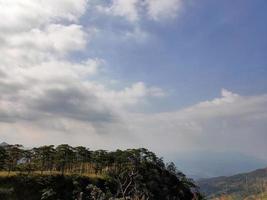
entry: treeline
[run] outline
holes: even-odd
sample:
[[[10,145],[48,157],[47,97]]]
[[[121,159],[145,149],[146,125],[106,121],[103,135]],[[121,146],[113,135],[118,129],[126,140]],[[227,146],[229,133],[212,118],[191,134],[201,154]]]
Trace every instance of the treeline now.
[[[57,172],[61,173],[63,175],[66,173],[91,174],[102,174],[104,169],[109,167],[114,166],[115,162],[113,152],[108,152],[104,150],[91,151],[87,148],[81,146],[75,147],[65,144],[60,145],[56,147],[52,145],[43,146],[30,149],[24,149],[22,145],[15,144],[17,145],[8,145],[4,147],[0,148],[0,169],[5,170],[9,172],[16,171],[23,171],[29,173],[39,171],[42,175],[44,171],[52,173]]]
[[[177,170],[173,163],[165,164],[162,159],[157,157],[154,153],[143,148],[139,149],[129,149],[124,151],[120,150],[110,152],[103,150],[92,151],[85,147],[80,146],[74,147],[65,144],[57,146],[50,145],[29,149],[25,149],[20,145],[8,145],[4,147],[0,147],[0,169],[9,173],[15,171],[30,175],[37,172],[41,174],[82,175],[87,175],[92,177],[93,174],[98,175],[105,181],[107,188],[98,188],[95,186],[93,194],[83,196],[84,190],[77,199],[110,199],[115,198],[119,199],[146,200],[150,199],[161,200],[180,200],[201,199],[202,197],[193,181],[187,178],[184,174]],[[97,190],[99,194],[99,198],[93,197]]]

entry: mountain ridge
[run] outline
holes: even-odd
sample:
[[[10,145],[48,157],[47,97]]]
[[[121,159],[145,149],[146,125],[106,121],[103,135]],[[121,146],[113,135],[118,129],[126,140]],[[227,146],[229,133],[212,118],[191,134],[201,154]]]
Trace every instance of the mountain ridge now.
[[[238,199],[242,199],[251,198],[255,198],[260,195],[264,195],[267,194],[267,167],[255,170],[250,172],[237,174],[232,176],[221,176],[212,178],[204,179],[197,181],[201,191],[206,195],[207,199],[229,198]],[[264,197],[260,199],[265,199]]]

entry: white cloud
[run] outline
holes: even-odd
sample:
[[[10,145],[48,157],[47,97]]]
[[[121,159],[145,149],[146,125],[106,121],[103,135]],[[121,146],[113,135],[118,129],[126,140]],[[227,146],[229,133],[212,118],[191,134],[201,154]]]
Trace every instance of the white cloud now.
[[[50,119],[61,121],[86,121],[91,128],[96,123],[105,123],[108,121],[112,121],[117,112],[116,109],[137,104],[147,96],[154,96],[154,93],[161,93],[160,89],[152,90],[143,83],[137,83],[120,90],[114,90],[110,89],[98,80],[92,80],[92,76],[98,74],[100,66],[104,63],[101,59],[95,58],[89,58],[84,60],[72,61],[69,57],[73,51],[85,51],[90,37],[90,30],[95,31],[94,27],[84,28],[79,22],[79,18],[84,14],[87,4],[87,0],[79,0],[75,1],[67,0],[51,1],[49,0],[37,2],[32,0],[18,1],[13,0],[9,1],[0,1],[1,14],[6,20],[0,21],[0,39],[2,43],[0,50],[2,58],[0,61],[0,121],[7,123],[19,123],[26,121],[38,122],[42,124]]]
[[[66,24],[65,22],[71,23],[78,22],[78,19],[83,15],[86,10],[87,4],[87,0],[79,0],[75,1],[69,0],[64,0],[52,1],[48,0],[44,1],[24,0],[26,1],[12,0],[8,1],[0,0],[0,16],[3,19],[0,23],[0,40],[2,44],[0,48],[0,52],[2,57],[0,64],[6,71],[11,67],[21,67],[23,68],[38,64],[45,61],[64,56],[70,52],[84,49],[88,41],[90,34],[86,32],[81,25],[73,24]]]
[[[267,103],[267,95],[251,96],[242,96],[223,89],[222,96],[209,101],[201,102],[197,104],[177,111],[151,114],[147,113],[133,113],[126,108],[141,101],[151,90],[142,83],[138,83],[121,91],[113,91],[101,85],[88,82],[83,85],[54,86],[44,87],[41,91],[32,89],[27,93],[22,93],[11,98],[5,98],[0,101],[2,107],[0,118],[2,122],[2,137],[12,141],[13,135],[3,134],[11,131],[6,124],[15,120],[17,130],[12,134],[22,135],[29,134],[26,127],[30,127],[35,130],[32,134],[41,136],[37,143],[62,143],[61,137],[67,135],[63,141],[72,144],[84,144],[94,148],[107,148],[111,149],[129,147],[146,147],[165,155],[191,151],[235,151],[261,158],[267,159],[265,153],[267,149],[265,143],[266,139]],[[59,136],[58,140],[50,140],[53,134]],[[24,143],[30,145],[29,141]],[[16,113],[11,112],[16,109]],[[38,89],[42,88],[39,84]]]
[[[111,7],[107,8],[106,7],[106,12],[113,15],[118,16],[124,17],[130,21],[134,21],[138,20],[139,16],[138,11],[138,6],[139,0],[126,0],[128,1],[122,0],[113,0],[112,3]]]
[[[72,21],[77,21],[81,15],[83,15],[86,10],[87,4],[87,0],[55,0],[57,1],[51,0],[42,0],[38,1],[30,0],[22,0],[24,1],[16,0],[0,0],[0,8],[1,10],[0,14],[0,18],[5,20],[1,20],[0,25],[0,30],[5,31],[11,32],[16,31],[29,30],[35,27],[38,27],[52,21],[58,21],[63,20]]]
[[[197,104],[181,110],[173,112],[161,113],[150,115],[145,114],[128,117],[132,132],[143,141],[143,145],[149,144],[149,147],[160,152],[164,151],[176,153],[195,150],[220,151],[236,151],[267,159],[265,153],[267,150],[264,142],[267,138],[266,132],[267,110],[267,95],[251,96],[242,96],[223,89],[221,97],[209,101],[201,102]]]
[[[101,4],[97,6],[98,10],[109,15],[118,16],[122,17],[126,19],[131,22],[135,22],[148,16],[148,18],[157,21],[169,19],[174,18],[178,15],[180,10],[182,6],[182,0],[144,0],[146,1],[140,0],[112,0],[111,5],[107,6],[108,5],[103,5]]]
[[[149,96],[152,97],[163,97],[165,94],[163,90],[159,88],[155,87],[148,87],[142,82],[137,82],[139,83],[134,83],[131,87],[127,87],[120,91],[111,90],[106,88],[100,87],[96,90],[96,95],[104,101],[105,101],[107,105],[114,106],[117,108],[119,108],[127,106],[135,105],[145,100],[145,98]]]
[[[175,18],[178,14],[181,8],[182,4],[182,0],[145,0],[145,2],[147,6],[147,10],[148,16],[154,20],[158,21],[159,20],[163,20],[167,18]]]
[[[29,49],[36,51],[47,51],[51,53],[65,54],[71,51],[80,50],[84,49],[87,42],[87,35],[82,29],[80,25],[73,24],[66,26],[58,24],[50,24],[43,30],[37,29],[33,29],[27,32],[22,32],[18,34],[14,34],[4,38],[6,43],[10,48],[17,49],[21,49],[25,51]]]

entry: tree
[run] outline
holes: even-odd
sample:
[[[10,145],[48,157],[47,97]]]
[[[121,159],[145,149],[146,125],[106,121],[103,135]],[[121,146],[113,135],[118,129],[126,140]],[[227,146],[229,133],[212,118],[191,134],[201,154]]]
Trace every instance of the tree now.
[[[74,149],[76,160],[76,162],[80,165],[79,168],[80,174],[84,173],[85,169],[84,170],[85,164],[85,163],[89,162],[91,157],[91,153],[90,152],[87,148],[80,146],[79,146],[75,148]]]
[[[7,157],[6,163],[7,165],[8,171],[10,174],[10,171],[14,171],[15,167],[17,166],[18,162],[22,157],[22,152],[23,152],[21,148],[23,147],[23,146],[19,144],[14,144],[16,145],[9,145],[6,147],[6,151],[8,156]]]
[[[96,174],[100,173],[101,174],[103,170],[104,167],[107,166],[108,160],[108,154],[106,150],[96,150],[98,151],[94,151],[92,157],[93,157],[93,161],[92,159],[94,166],[93,164],[95,171]]]
[[[8,156],[6,151],[4,147],[0,147],[0,170],[4,169],[6,160]]]
[[[129,199],[144,199],[142,200],[151,199],[159,200],[168,199],[179,200],[198,199],[199,194],[198,189],[194,183],[183,174],[177,170],[174,164],[167,165],[167,168],[161,158],[158,158],[154,153],[149,151],[145,149],[130,149],[123,152],[117,151],[120,156],[120,163],[123,163],[122,167],[114,168],[114,170],[110,170],[109,175],[110,179],[114,181],[116,185],[117,191],[116,198]]]
[[[33,155],[33,150],[22,150],[22,156],[23,162],[22,162],[19,164],[20,170],[25,171],[27,171],[28,175],[29,174],[36,169],[33,162],[32,163]]]
[[[58,146],[57,145],[56,152],[56,163],[58,167],[61,172],[61,173],[63,176],[67,166],[70,171],[71,165],[73,162],[75,155],[74,150],[73,152],[73,147],[70,146],[66,144],[62,144]]]
[[[100,174],[101,178],[98,184],[91,186],[86,189],[86,185],[92,184],[87,181],[74,181],[66,176],[60,176],[63,185],[57,184],[53,187],[47,186],[42,193],[42,199],[52,199],[59,198],[59,195],[65,195],[65,193],[57,194],[57,186],[63,187],[66,180],[70,187],[68,191],[72,194],[75,199],[108,199],[111,197],[124,200],[128,199],[137,200],[146,200],[150,199],[157,200],[198,200],[203,199],[198,188],[192,180],[187,178],[182,172],[178,171],[174,163],[165,164],[162,158],[157,157],[153,152],[143,148],[137,149],[117,150],[113,152],[109,152],[104,150],[90,151],[88,148],[80,146],[74,148],[66,144],[62,144],[54,148],[54,145],[43,146],[27,150],[23,150],[21,145],[10,145],[4,148],[0,148],[0,170],[5,166],[9,172],[21,169],[29,174],[33,171],[41,171],[41,174],[47,170],[59,172],[63,175],[67,172],[72,174],[78,172],[82,174],[86,172],[86,166],[94,167],[94,174]],[[75,190],[70,188],[76,188]]]
[[[41,171],[41,174],[43,174],[43,171],[47,170],[51,171],[53,167],[54,156],[55,152],[54,145],[51,145],[47,146],[43,146],[36,148],[33,149],[34,155],[34,159],[36,163],[39,167]]]

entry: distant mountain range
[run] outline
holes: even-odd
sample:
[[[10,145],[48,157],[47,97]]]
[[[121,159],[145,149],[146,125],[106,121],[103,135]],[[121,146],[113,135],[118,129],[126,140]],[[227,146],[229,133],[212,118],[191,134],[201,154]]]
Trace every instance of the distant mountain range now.
[[[202,179],[197,182],[202,192],[206,195],[207,199],[212,199],[216,200],[221,199],[221,200],[230,199],[235,199],[239,200],[247,199],[245,200],[254,199],[267,200],[267,168],[263,168],[265,169],[260,169],[247,173],[238,174],[233,176],[225,177],[219,177],[207,179]]]
[[[231,176],[239,173],[243,173],[266,167],[267,165],[267,160],[263,160],[247,155],[237,152],[222,152],[201,151],[197,152],[192,152],[176,155],[171,159],[176,161],[175,163],[178,169],[182,171],[187,175],[195,180],[198,180],[202,178],[209,178],[221,176]]]

